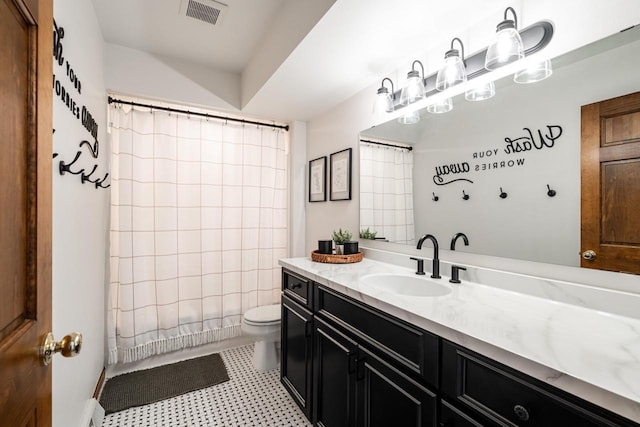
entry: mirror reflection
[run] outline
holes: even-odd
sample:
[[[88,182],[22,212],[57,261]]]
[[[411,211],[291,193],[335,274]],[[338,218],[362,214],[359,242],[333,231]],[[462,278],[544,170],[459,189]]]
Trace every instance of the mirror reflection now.
[[[360,155],[360,225],[378,240],[415,245],[419,236],[429,232],[437,237],[442,248],[449,248],[455,235],[462,232],[468,239],[468,245],[458,238],[454,250],[481,254],[576,266],[580,266],[580,106],[638,91],[637,68],[640,64],[640,29],[633,28],[552,60],[553,76],[536,84],[515,84],[512,75],[494,83],[496,95],[483,102],[468,102],[463,94],[453,99],[453,110],[446,114],[431,114],[420,110],[420,121],[409,126],[393,120],[361,132]]]

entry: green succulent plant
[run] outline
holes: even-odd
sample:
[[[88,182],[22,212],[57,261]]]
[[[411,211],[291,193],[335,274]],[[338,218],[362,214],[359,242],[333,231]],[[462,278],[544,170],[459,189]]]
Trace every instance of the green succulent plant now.
[[[377,232],[375,231],[370,231],[369,227],[367,227],[367,228],[360,231],[359,236],[362,239],[367,239],[374,240],[376,236]]]
[[[352,237],[352,233],[350,232],[346,229],[344,231],[340,228],[338,232],[337,233],[334,229],[332,236],[333,241],[337,244],[343,244],[350,241]]]

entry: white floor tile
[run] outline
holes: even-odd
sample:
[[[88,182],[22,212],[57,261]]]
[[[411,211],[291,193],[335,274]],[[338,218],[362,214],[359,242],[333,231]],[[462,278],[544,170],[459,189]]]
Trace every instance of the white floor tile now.
[[[169,426],[184,427],[205,426],[209,427],[264,426],[280,427],[285,426],[302,426],[307,427],[311,425],[280,383],[278,369],[266,372],[256,372],[253,368],[251,360],[254,346],[250,345],[220,352],[230,377],[230,381],[152,404],[134,408],[105,416],[102,427],[122,427]]]

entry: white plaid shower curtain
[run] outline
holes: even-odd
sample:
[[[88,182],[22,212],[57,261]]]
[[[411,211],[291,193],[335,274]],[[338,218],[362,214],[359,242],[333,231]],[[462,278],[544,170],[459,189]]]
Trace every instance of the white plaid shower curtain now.
[[[136,361],[153,355],[221,340],[239,335],[242,314],[248,309],[259,305],[279,302],[280,271],[276,261],[288,254],[288,184],[287,133],[279,129],[213,120],[156,110],[143,110],[113,103],[110,107],[111,184],[110,270],[108,324],[109,363]]]

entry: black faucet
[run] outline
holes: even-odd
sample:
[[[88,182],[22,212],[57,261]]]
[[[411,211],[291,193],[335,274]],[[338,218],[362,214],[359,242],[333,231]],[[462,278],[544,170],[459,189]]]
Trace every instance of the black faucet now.
[[[425,275],[424,268],[424,261],[425,260],[414,257],[410,257],[411,260],[413,260],[417,261],[417,270],[415,274],[418,275]]]
[[[424,234],[419,240],[417,244],[417,249],[421,249],[423,242],[427,239],[431,240],[433,245],[434,253],[432,264],[432,273],[431,278],[441,278],[439,271],[439,247],[437,239],[433,235],[429,234]]]
[[[465,268],[461,266],[453,265],[451,268],[451,279],[448,281],[451,283],[461,284],[461,280],[459,278],[459,271],[462,270],[466,271],[466,268]]]
[[[455,247],[457,239],[461,237],[463,238],[463,241],[466,247],[467,245],[468,247],[469,243],[467,236],[463,233],[459,232],[454,235],[451,241],[450,248],[453,252],[455,249]]]

